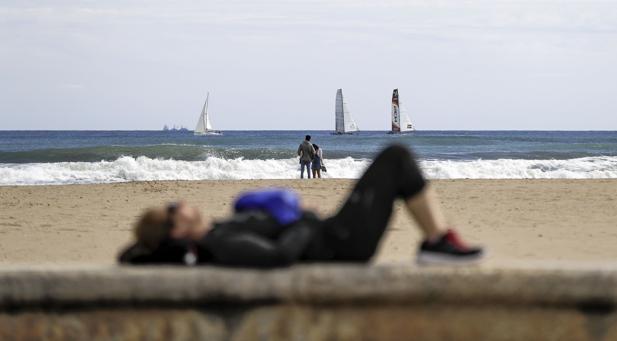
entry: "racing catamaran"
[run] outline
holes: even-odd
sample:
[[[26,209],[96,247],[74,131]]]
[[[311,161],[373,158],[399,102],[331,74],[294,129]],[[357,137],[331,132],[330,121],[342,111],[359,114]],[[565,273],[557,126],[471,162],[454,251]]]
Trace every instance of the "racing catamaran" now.
[[[359,130],[349,110],[346,102],[343,97],[342,89],[338,89],[336,94],[335,113],[335,134],[351,134]]]
[[[405,110],[401,110],[398,89],[394,89],[392,97],[391,122],[391,129],[390,133],[393,134],[407,133],[415,130],[409,117]]]

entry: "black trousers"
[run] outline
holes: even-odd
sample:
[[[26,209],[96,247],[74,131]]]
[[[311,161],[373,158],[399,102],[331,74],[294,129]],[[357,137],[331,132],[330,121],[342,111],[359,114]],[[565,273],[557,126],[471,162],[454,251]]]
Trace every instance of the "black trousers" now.
[[[426,182],[411,152],[405,147],[395,145],[389,147],[380,153],[358,182],[347,200],[337,214],[326,221],[326,228],[331,236],[328,244],[333,253],[333,260],[356,262],[369,260],[374,254],[391,217],[394,202],[398,199],[407,199],[413,197],[424,189]]]

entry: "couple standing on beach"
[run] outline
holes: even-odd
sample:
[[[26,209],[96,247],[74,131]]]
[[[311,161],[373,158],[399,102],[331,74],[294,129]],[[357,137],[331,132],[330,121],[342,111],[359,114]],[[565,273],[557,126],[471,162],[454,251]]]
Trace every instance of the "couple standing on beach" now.
[[[321,178],[321,172],[322,168],[325,172],[325,167],[323,164],[323,153],[319,146],[311,143],[311,135],[306,135],[304,141],[300,144],[298,148],[297,153],[300,158],[301,174],[301,178],[304,178],[304,169],[306,168],[308,178],[311,179],[311,171],[312,169],[313,178]]]

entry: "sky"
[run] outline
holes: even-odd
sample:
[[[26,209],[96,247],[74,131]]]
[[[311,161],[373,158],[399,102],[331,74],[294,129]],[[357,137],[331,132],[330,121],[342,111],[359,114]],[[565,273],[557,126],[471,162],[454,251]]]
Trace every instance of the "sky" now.
[[[401,101],[418,130],[538,129],[543,130],[617,130],[617,1],[402,1],[318,0],[134,1],[55,1],[1,0],[0,5],[0,130],[33,129],[161,129],[164,124],[194,127],[208,90],[210,94],[210,111],[215,128],[226,130],[333,129],[336,88],[342,88],[351,112],[361,130],[388,130],[392,89],[399,88]]]

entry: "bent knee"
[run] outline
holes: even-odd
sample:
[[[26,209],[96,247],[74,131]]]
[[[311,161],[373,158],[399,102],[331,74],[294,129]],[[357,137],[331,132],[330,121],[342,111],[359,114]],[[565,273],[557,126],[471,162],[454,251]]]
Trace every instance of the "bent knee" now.
[[[380,153],[378,157],[383,157],[388,159],[397,160],[408,158],[414,159],[413,153],[410,149],[405,146],[398,144],[394,144],[387,147]]]

